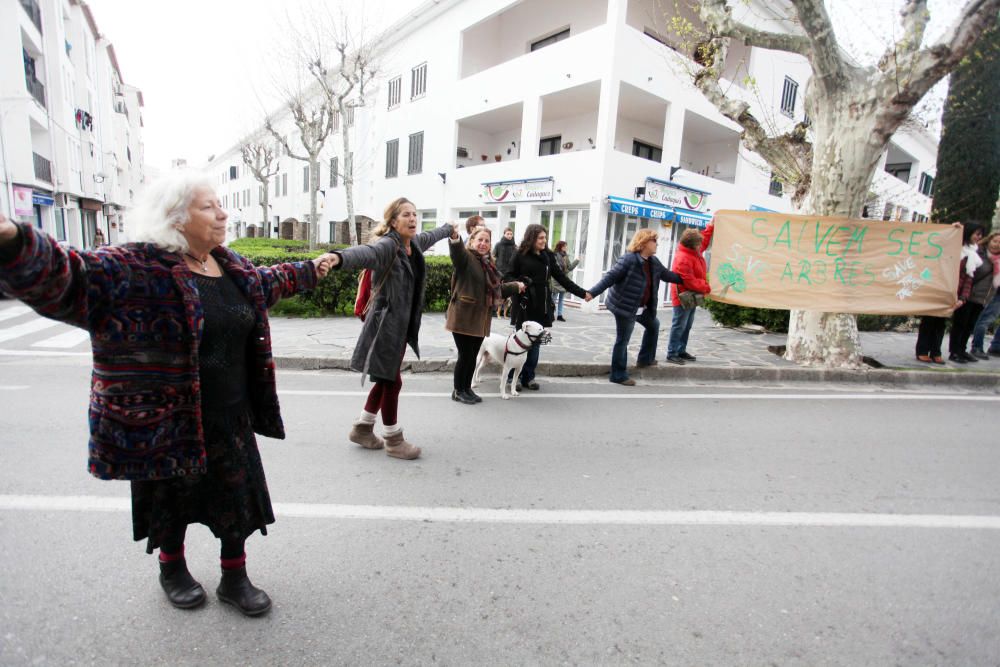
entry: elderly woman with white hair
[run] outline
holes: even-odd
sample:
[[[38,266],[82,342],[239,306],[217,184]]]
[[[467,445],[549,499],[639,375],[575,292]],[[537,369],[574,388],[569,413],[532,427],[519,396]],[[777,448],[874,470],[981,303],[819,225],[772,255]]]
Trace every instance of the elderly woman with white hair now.
[[[227,217],[206,174],[177,171],[152,184],[128,216],[131,242],[87,251],[65,248],[31,224],[15,224],[0,214],[0,288],[48,317],[86,329],[91,335],[93,366],[89,411],[89,472],[97,478],[131,480],[134,539],[147,539],[147,553],[159,548],[160,582],[170,602],[178,608],[193,608],[205,602],[205,589],[189,574],[183,554],[187,524],[204,523],[221,542],[222,576],[216,595],[248,616],[268,612],[271,600],[246,577],[244,543],[247,537],[275,521],[254,433],[276,438],[284,438],[276,391],[267,309],[281,299],[312,288],[329,269],[329,257],[259,268],[224,246]]]

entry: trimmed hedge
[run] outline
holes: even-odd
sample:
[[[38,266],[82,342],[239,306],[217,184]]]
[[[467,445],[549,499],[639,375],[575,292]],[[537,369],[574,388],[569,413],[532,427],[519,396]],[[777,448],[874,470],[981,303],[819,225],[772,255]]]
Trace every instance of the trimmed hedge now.
[[[737,327],[749,324],[759,325],[772,332],[788,332],[789,310],[783,310],[742,307],[724,303],[707,298],[704,304],[716,322],[728,327]],[[880,331],[911,330],[916,327],[916,317],[861,314],[856,316],[859,331]]]
[[[359,271],[332,270],[319,282],[316,289],[309,293],[282,300],[271,310],[271,314],[294,317],[324,317],[334,315],[353,315]],[[238,247],[234,241],[229,247],[243,255],[256,266],[268,266],[281,263],[310,260],[324,253],[326,249],[313,252],[306,250],[295,250],[284,246],[270,247],[266,244],[246,243],[244,242],[272,241],[276,239],[240,239]],[[426,279],[425,310],[432,312],[442,312],[446,309],[450,293],[450,283],[453,267],[449,256],[425,256],[427,272]],[[336,246],[332,249],[339,249],[347,246]]]

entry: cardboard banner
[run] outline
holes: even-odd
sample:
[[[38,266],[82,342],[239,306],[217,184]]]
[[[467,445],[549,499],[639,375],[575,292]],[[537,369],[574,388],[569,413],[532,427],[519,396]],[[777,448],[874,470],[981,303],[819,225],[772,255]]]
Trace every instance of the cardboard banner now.
[[[850,313],[949,316],[956,301],[962,230],[951,226],[730,210],[715,212],[715,232],[712,245],[710,279],[713,299],[740,306]]]

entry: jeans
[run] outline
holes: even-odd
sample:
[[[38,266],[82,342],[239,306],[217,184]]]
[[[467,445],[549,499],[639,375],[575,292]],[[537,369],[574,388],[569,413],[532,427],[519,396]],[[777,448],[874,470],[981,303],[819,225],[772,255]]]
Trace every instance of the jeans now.
[[[1000,315],[1000,289],[994,297],[986,306],[980,315],[974,327],[972,338],[972,349],[978,351],[984,351],[984,341],[989,327]],[[989,351],[1000,352],[1000,326],[998,326],[995,332],[989,347]]]
[[[554,295],[555,307],[557,316],[562,316],[564,311],[564,304],[566,292],[555,292]]]
[[[686,309],[680,306],[674,306],[672,321],[668,344],[667,357],[674,357],[678,356],[686,351],[689,336],[697,308]]]
[[[610,382],[620,382],[627,379],[628,345],[636,323],[645,327],[638,357],[638,364],[648,364],[654,360],[657,346],[660,323],[654,315],[655,310],[647,308],[638,316],[625,316],[615,315],[616,327],[616,338],[612,352]]]
[[[539,360],[540,342],[535,342],[528,350],[526,359],[519,375],[519,381],[524,385],[534,380],[536,368]]]

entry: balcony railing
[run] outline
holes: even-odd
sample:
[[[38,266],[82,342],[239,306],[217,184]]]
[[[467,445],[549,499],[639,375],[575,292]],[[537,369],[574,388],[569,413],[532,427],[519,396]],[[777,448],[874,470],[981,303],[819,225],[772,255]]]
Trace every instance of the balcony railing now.
[[[20,0],[20,4],[28,14],[32,22],[41,33],[42,29],[41,12],[38,3],[34,0]]]
[[[37,179],[52,183],[51,162],[45,158],[36,153],[33,153],[34,171],[35,176]]]
[[[32,96],[42,107],[46,107],[45,88],[43,84],[36,79],[26,76],[25,80],[27,89]]]

